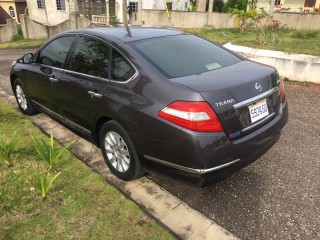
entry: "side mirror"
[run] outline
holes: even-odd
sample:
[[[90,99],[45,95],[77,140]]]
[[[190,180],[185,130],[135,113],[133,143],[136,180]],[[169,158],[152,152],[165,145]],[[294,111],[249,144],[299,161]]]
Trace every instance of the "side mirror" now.
[[[22,62],[26,64],[26,63],[30,63],[32,58],[33,58],[33,53],[27,53],[29,54],[25,54],[22,58]]]

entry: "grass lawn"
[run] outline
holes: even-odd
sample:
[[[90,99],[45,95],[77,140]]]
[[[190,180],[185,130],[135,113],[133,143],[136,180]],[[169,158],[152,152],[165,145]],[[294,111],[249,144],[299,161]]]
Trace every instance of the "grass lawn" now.
[[[0,239],[174,239],[171,235],[154,221],[145,215],[136,204],[124,197],[119,191],[107,184],[101,176],[95,173],[70,153],[66,151],[58,161],[53,170],[61,173],[54,183],[45,200],[42,199],[41,194],[33,187],[34,174],[41,171],[41,162],[33,146],[31,136],[41,138],[49,143],[49,138],[40,131],[31,121],[21,114],[10,105],[0,100],[0,138],[8,142],[13,132],[17,130],[20,136],[12,161],[12,167],[0,160]]]
[[[4,42],[0,42],[0,49],[10,49],[33,48],[37,48],[41,46],[47,39],[46,38],[44,39],[23,39],[14,41]]]
[[[282,51],[290,53],[308,54],[309,55],[320,56],[320,31],[312,30],[295,30],[287,29],[283,30],[283,42],[278,45],[261,45],[255,42],[255,35],[248,33],[241,34],[239,29],[195,29],[191,30],[186,30],[203,37],[222,44],[229,42],[233,44],[255,48]]]

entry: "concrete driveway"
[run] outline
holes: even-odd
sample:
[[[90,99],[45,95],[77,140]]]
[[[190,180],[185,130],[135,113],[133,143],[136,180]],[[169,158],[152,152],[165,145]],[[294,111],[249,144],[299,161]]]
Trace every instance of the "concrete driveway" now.
[[[242,239],[320,239],[320,143],[319,139],[320,133],[320,86],[286,83],[286,91],[289,103],[290,119],[288,125],[279,141],[269,152],[256,162],[220,183],[204,188],[199,189],[188,184],[166,177],[161,174],[153,174],[148,177],[181,199],[192,207],[207,216],[226,229]],[[33,52],[33,50],[0,50],[0,87],[12,94],[8,79],[11,62],[24,53]]]

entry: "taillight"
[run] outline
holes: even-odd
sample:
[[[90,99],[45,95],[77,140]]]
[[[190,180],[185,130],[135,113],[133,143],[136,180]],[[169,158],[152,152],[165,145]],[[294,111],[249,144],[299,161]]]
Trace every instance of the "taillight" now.
[[[161,118],[168,120],[168,121],[183,127],[190,130],[202,132],[222,132],[224,131],[220,122],[216,114],[207,102],[193,102],[179,101],[175,101],[160,111],[158,114]]]

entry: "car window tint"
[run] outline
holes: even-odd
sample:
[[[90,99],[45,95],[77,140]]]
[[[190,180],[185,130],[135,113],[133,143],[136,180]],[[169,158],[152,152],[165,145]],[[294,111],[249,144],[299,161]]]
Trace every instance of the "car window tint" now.
[[[80,37],[75,50],[70,66],[70,70],[81,73],[104,78],[108,78],[108,67],[110,47],[105,44],[97,40],[85,37]]]
[[[112,56],[111,75],[111,79],[117,81],[126,81],[131,78],[134,74],[135,73],[135,69],[133,67],[127,60],[124,56],[120,54],[117,50],[113,49]]]
[[[40,52],[38,60],[39,63],[59,68],[62,68],[66,59],[69,49],[74,39],[74,36],[65,36],[67,37],[62,37],[55,40],[50,43]]]
[[[151,63],[168,77],[173,78],[202,73],[205,72],[232,65],[241,61],[238,57],[218,46],[208,41],[193,35],[177,35],[175,36],[168,36],[143,40],[130,43],[138,52],[148,59]]]

